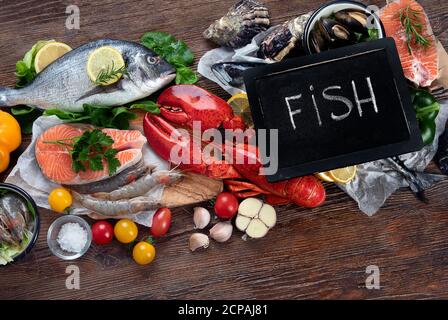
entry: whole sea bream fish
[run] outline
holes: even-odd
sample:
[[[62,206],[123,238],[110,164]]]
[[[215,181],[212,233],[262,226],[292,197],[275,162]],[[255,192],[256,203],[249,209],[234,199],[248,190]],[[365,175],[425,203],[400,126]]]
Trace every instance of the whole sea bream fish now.
[[[108,106],[122,105],[148,96],[170,83],[176,76],[175,69],[168,63],[151,50],[137,43],[126,41],[106,39],[102,39],[85,44],[67,53],[48,66],[38,74],[32,83],[23,89],[0,88],[0,105],[12,106],[19,105],[26,105],[35,106],[41,109],[58,109],[67,111],[78,112],[83,111],[83,104],[92,104]],[[106,86],[100,86],[93,83],[88,76],[86,67],[89,56],[94,50],[103,46],[110,46],[118,50],[123,56],[128,74],[123,76],[119,81],[112,85]]]

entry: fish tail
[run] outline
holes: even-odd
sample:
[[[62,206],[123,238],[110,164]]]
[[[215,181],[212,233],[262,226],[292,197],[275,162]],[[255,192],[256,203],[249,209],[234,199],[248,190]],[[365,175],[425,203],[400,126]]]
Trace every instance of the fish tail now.
[[[0,87],[0,106],[14,106],[20,104],[21,104],[21,101],[17,98],[19,98],[18,91],[20,90],[4,87]]]

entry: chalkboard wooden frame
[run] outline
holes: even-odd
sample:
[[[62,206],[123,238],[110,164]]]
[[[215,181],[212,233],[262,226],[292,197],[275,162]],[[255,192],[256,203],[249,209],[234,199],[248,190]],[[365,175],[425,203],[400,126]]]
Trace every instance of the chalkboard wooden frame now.
[[[423,146],[417,119],[412,106],[410,94],[406,80],[404,76],[395,42],[391,37],[378,40],[354,45],[328,51],[322,53],[288,60],[247,70],[244,74],[244,78],[253,118],[256,129],[267,129],[262,109],[260,95],[264,93],[257,92],[257,81],[277,74],[300,69],[308,66],[349,57],[355,57],[363,54],[381,50],[385,50],[388,61],[394,78],[395,87],[410,134],[409,140],[354,152],[307,163],[285,167],[279,167],[277,173],[267,176],[268,181],[275,182],[329,170],[399,155],[420,150]],[[267,145],[267,156],[271,153]],[[376,66],[365,66],[370,69]]]

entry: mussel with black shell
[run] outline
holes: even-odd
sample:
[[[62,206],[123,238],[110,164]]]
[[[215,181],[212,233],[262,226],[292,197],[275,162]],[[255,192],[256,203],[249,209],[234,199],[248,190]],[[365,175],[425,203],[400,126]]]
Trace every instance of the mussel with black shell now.
[[[311,50],[316,53],[357,43],[376,39],[377,33],[373,29],[369,29],[367,25],[368,19],[367,15],[364,11],[356,9],[346,9],[336,12],[328,17],[321,17],[315,24],[313,29],[310,34],[309,38]]]

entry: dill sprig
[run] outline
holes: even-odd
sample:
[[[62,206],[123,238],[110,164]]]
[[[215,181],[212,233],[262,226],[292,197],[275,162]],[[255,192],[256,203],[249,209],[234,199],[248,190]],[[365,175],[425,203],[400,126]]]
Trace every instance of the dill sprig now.
[[[425,48],[429,47],[431,43],[431,40],[422,35],[423,27],[423,23],[421,15],[422,12],[414,9],[409,5],[399,10],[399,16],[401,24],[404,27],[406,35],[406,42],[410,55],[412,52],[412,44],[420,45]]]
[[[119,79],[122,75],[128,75],[128,71],[127,71],[125,66],[116,69],[114,65],[114,62],[112,62],[112,65],[107,67],[106,69],[101,71],[98,75],[94,83],[98,85],[104,85],[108,83],[110,81],[115,79]]]

